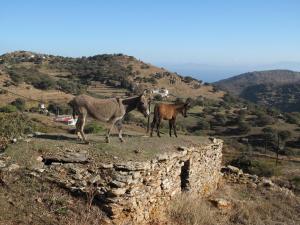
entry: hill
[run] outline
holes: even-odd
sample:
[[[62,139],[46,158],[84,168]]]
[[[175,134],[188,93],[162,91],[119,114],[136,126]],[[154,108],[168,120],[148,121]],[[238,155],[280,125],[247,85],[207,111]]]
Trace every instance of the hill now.
[[[236,176],[224,174],[224,184],[214,193],[215,199],[200,199],[199,195],[184,195],[174,199],[170,206],[159,213],[166,211],[166,223],[155,221],[148,224],[247,224],[266,223],[271,219],[289,224],[292,220],[298,222],[300,183],[299,175],[300,137],[300,113],[283,113],[272,108],[256,105],[217,90],[210,85],[202,83],[189,77],[183,77],[125,55],[100,55],[91,57],[71,58],[23,52],[14,52],[0,56],[0,82],[6,91],[0,93],[0,190],[0,205],[4,212],[0,216],[0,224],[40,224],[87,224],[102,223],[106,216],[121,215],[120,208],[115,205],[116,198],[106,199],[115,207],[104,209],[93,203],[95,199],[124,195],[128,196],[136,192],[134,186],[127,191],[119,181],[113,183],[110,177],[117,178],[117,174],[110,174],[114,165],[124,161],[137,162],[147,161],[156,162],[155,155],[160,152],[173,154],[169,156],[172,162],[177,154],[189,151],[178,146],[194,146],[198,143],[204,146],[206,142],[215,143],[220,137],[224,142],[223,153],[223,165],[233,165],[242,169],[245,175],[239,170],[234,172]],[[138,112],[130,112],[124,119],[124,131],[125,143],[118,143],[116,131],[112,131],[112,144],[103,143],[107,125],[88,118],[85,132],[89,135],[90,145],[84,145],[76,139],[73,127],[55,121],[53,105],[48,104],[49,114],[44,114],[31,110],[23,110],[31,108],[30,101],[26,101],[23,108],[20,100],[16,105],[15,96],[11,92],[37,100],[42,99],[48,103],[54,101],[64,106],[66,101],[75,94],[83,92],[101,98],[133,94],[145,87],[165,87],[175,96],[207,97],[198,99],[185,118],[179,115],[177,121],[178,138],[169,138],[167,120],[161,124],[161,139],[155,136],[151,138],[144,134],[148,121]],[[126,176],[124,183],[133,178],[140,180],[136,184],[147,187],[147,193],[153,193],[152,181],[155,175],[154,184],[160,194],[165,192],[167,187],[174,184],[155,173],[141,172],[140,168],[120,166],[117,167],[117,172]],[[192,178],[187,171],[194,175],[197,160],[185,160],[176,163],[177,171],[172,164],[167,167],[153,166],[153,168],[164,168],[163,173],[174,175],[179,183],[178,189],[186,189],[192,182]],[[221,198],[225,199],[231,209],[227,215],[211,204]],[[73,163],[67,158],[72,155],[80,158]],[[5,109],[15,106],[15,112],[6,113]],[[166,163],[165,157],[157,159],[157,163]],[[132,214],[131,208],[122,209],[128,215]],[[117,192],[108,192],[110,187],[117,188]],[[100,177],[95,173],[103,167]],[[153,202],[152,197],[142,202]],[[266,202],[262,207],[267,210],[261,210],[261,202]],[[87,162],[81,164],[83,155]],[[175,100],[173,96],[166,101]],[[137,204],[139,210],[145,209]],[[139,173],[148,177],[141,178]],[[200,165],[208,165],[206,161]],[[199,222],[204,218],[208,221]],[[24,212],[24,205],[28,206]],[[278,199],[283,199],[279,204]]]
[[[173,96],[182,98],[203,96],[207,98],[216,100],[221,98],[224,93],[215,91],[211,85],[204,85],[202,82],[190,77],[183,77],[176,73],[170,72],[163,68],[160,68],[144,62],[133,57],[121,54],[107,54],[76,58],[48,55],[25,51],[17,51],[9,53],[0,56],[0,86],[5,87],[16,93],[20,93],[30,98],[34,97],[44,101],[50,101],[59,99],[64,102],[72,96],[84,92],[102,98],[116,96],[123,96],[137,93],[141,90],[147,88],[166,88]],[[5,95],[0,95],[0,99],[2,103],[7,103],[16,97]]]
[[[215,85],[216,85],[223,90],[226,90],[235,95],[258,104],[279,108],[280,110],[288,112],[300,110],[299,104],[300,90],[300,72],[296,72],[288,70],[271,70],[267,71],[260,71],[250,72],[246,73],[216,82]]]

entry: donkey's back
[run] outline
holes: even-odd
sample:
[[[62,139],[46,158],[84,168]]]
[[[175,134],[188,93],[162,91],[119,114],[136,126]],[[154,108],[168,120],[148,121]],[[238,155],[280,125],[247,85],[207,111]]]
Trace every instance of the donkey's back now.
[[[168,120],[172,119],[173,116],[176,112],[176,108],[174,104],[171,104],[159,103],[155,105],[154,110],[154,116],[159,116],[161,119]]]
[[[106,99],[99,99],[86,95],[82,95],[76,96],[71,102],[74,111],[79,114],[84,114],[86,113],[92,117],[96,119],[100,120],[104,122],[107,122],[117,117],[123,116],[125,112],[125,109],[121,99],[114,98]]]

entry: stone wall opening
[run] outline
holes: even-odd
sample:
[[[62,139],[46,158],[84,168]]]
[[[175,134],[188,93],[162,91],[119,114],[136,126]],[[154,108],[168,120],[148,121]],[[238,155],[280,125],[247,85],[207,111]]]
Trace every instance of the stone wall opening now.
[[[181,172],[180,176],[181,180],[181,191],[189,191],[190,189],[189,175],[190,171],[190,160],[186,160],[188,161],[184,161],[184,163],[182,167],[181,168]]]

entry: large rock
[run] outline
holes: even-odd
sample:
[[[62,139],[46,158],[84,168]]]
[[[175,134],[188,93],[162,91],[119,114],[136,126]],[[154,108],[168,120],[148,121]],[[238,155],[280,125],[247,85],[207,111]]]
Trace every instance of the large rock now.
[[[218,208],[221,209],[231,209],[233,205],[232,204],[230,201],[222,198],[214,198],[212,199],[209,200]]]

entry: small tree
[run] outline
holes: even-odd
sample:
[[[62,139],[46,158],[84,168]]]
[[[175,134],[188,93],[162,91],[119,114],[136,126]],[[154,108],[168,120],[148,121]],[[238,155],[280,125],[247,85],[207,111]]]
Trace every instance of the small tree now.
[[[246,134],[251,130],[251,126],[245,122],[240,122],[238,125],[238,129],[241,134]]]
[[[284,130],[277,132],[277,140],[276,155],[276,165],[278,164],[279,156],[279,151],[282,149],[284,149],[285,143],[285,142],[291,135],[290,131]],[[282,142],[282,148],[280,148],[280,142]]]
[[[154,98],[154,100],[158,101],[162,101],[163,99],[161,95],[155,95]]]
[[[285,141],[291,137],[291,132],[287,130],[283,130],[278,132],[279,138],[282,140],[280,141]]]
[[[259,126],[264,126],[273,124],[275,122],[274,118],[268,115],[264,114],[259,114],[257,120],[256,124]]]
[[[11,104],[15,106],[18,110],[23,111],[25,110],[26,102],[23,98],[16,98],[18,99],[14,99],[16,100],[11,103]]]
[[[210,130],[211,128],[211,126],[209,122],[204,119],[203,119],[199,121],[198,120],[197,127],[198,129],[205,130]]]
[[[266,153],[269,141],[270,142],[271,142],[275,141],[276,137],[276,135],[277,131],[274,129],[270,127],[266,127],[262,129],[263,135],[264,133],[265,143],[265,153]]]

